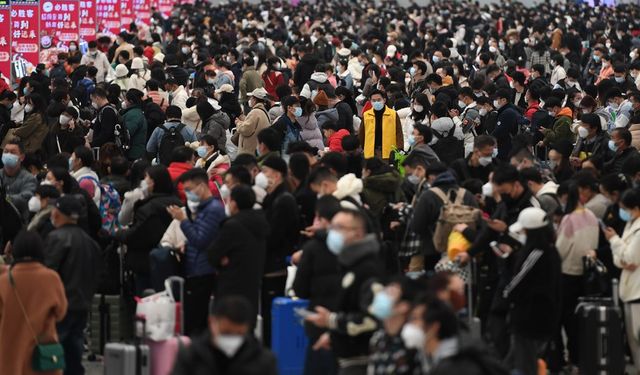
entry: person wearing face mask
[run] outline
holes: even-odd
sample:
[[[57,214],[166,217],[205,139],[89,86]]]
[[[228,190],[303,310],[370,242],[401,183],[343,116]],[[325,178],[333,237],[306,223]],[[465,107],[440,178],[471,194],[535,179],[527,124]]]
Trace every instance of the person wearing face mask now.
[[[497,124],[494,130],[490,134],[497,139],[498,154],[497,158],[506,161],[512,149],[512,139],[518,132],[518,128],[519,114],[516,107],[511,103],[511,90],[507,89],[499,89],[496,93],[495,98],[493,101],[493,107],[497,109],[498,113]]]
[[[98,50],[98,46],[96,41],[90,41],[88,44],[88,52],[83,55],[80,62],[81,65],[90,66],[96,67],[98,71],[96,77],[97,83],[104,82],[106,77],[108,73],[111,68],[107,56],[102,52]]]
[[[416,157],[420,157],[424,159],[427,165],[438,162],[440,161],[439,157],[431,147],[430,144],[433,139],[433,132],[429,126],[417,123],[413,125],[413,128],[408,138],[408,143],[410,147],[409,155],[415,155]]]
[[[316,306],[314,313],[306,317],[306,321],[322,329],[328,329],[327,333],[322,334],[313,347],[323,349],[330,348],[338,359],[339,373],[352,374],[366,374],[370,339],[378,325],[374,317],[360,306],[366,292],[365,283],[373,281],[384,272],[379,257],[380,245],[375,235],[367,233],[367,219],[360,211],[341,209],[332,219],[326,241],[328,249],[336,255],[340,270],[341,281],[334,309],[330,310],[324,306]]]
[[[597,77],[595,83],[597,85],[604,80],[611,78],[614,74],[614,70],[612,64],[612,60],[610,56],[606,53],[602,55],[602,62],[600,71],[597,73]]]
[[[206,134],[200,137],[200,144],[196,150],[199,158],[196,162],[195,167],[205,169],[211,180],[215,182],[217,186],[222,185],[224,173],[228,170],[231,164],[231,161],[228,155],[221,153],[217,148],[217,142],[215,138],[208,134]]]
[[[613,75],[610,79],[614,84],[615,87],[619,88],[621,92],[626,93],[637,89],[635,85],[633,77],[627,75],[627,65],[620,63],[614,65],[613,70]]]
[[[268,93],[262,88],[258,88],[246,95],[249,97],[248,104],[251,108],[246,118],[242,115],[235,120],[237,130],[232,140],[238,147],[238,155],[243,154],[255,155],[258,148],[258,136],[265,128],[270,127],[271,123],[265,104],[269,98]],[[275,146],[274,150],[278,149]]]
[[[638,150],[631,145],[632,139],[630,131],[625,128],[616,128],[611,133],[611,138],[608,143],[609,148],[613,153],[613,157],[603,164],[603,169],[610,173],[621,173],[622,167],[627,160],[638,156]]]
[[[101,87],[97,87],[93,94],[91,95],[92,105],[97,112],[96,118],[93,122],[91,127],[93,131],[93,137],[91,143],[91,147],[100,147],[106,143],[115,142],[114,129],[115,131],[115,125],[119,123],[117,108],[109,103],[107,91]]]
[[[142,110],[143,104],[143,100],[142,99],[144,95],[142,91],[135,89],[127,90],[125,102],[126,106],[121,112],[123,126],[126,127],[130,135],[129,149],[126,151],[125,156],[131,161],[141,158],[145,154],[145,150],[147,134],[147,122]]]
[[[511,304],[509,308],[512,346],[505,360],[510,367],[526,375],[534,375],[538,373],[538,358],[542,357],[544,348],[549,340],[556,334],[556,327],[560,321],[562,305],[565,303],[564,296],[561,292],[563,284],[561,273],[561,259],[553,244],[554,233],[545,211],[539,208],[529,207],[520,213],[516,222],[509,227],[509,231],[518,237],[518,241],[522,243],[521,249],[508,257],[513,259],[514,271],[501,296]],[[531,304],[533,300],[541,303]]]
[[[478,106],[475,100],[475,96],[471,87],[461,88],[458,97],[458,107],[463,111],[458,117],[462,123],[461,124],[464,136],[465,156],[469,155],[472,152],[474,139],[479,134],[477,129],[479,126],[481,121]]]
[[[151,77],[151,71],[145,68],[143,60],[139,57],[134,57],[131,64],[131,69],[133,73],[129,79],[129,88],[134,88],[138,90],[142,91],[146,88],[146,83]]]
[[[633,81],[634,86],[632,87],[635,89],[640,89],[640,60],[636,59],[637,60],[632,61],[629,68],[629,74]]]
[[[572,152],[572,156],[570,160],[572,164],[575,168],[579,168],[585,160],[589,160],[595,165],[600,165],[612,157],[612,151],[608,148],[609,137],[608,133],[602,130],[600,119],[599,115],[588,113],[590,114],[583,114],[580,118],[580,125],[577,129],[578,139]]]
[[[206,374],[277,375],[276,357],[258,341],[251,333],[252,322],[255,316],[250,301],[244,296],[228,296],[220,299],[216,298],[215,303],[211,303],[206,332],[194,339],[190,346],[180,348],[172,374],[177,375]]]
[[[3,141],[3,145],[12,139],[17,138],[23,143],[26,153],[30,154],[38,152],[41,148],[43,142],[49,131],[45,112],[46,106],[44,98],[40,94],[33,93],[25,98],[24,113],[24,120],[20,126],[9,130],[5,136]]]
[[[17,140],[11,140],[5,146],[2,152],[2,161],[3,167],[0,171],[0,183],[6,192],[6,196],[16,208],[21,215],[24,222],[29,218],[28,202],[35,192],[37,185],[35,177],[21,166],[25,156],[25,150],[23,144]]]
[[[55,202],[60,196],[60,194],[56,188],[48,184],[40,184],[36,189],[34,196],[28,201],[29,211],[34,215],[27,226],[27,230],[31,230],[37,232],[44,239],[54,228],[51,222],[50,218]]]
[[[478,179],[485,183],[489,180],[489,175],[497,166],[497,162],[495,159],[497,152],[497,143],[495,137],[484,134],[476,137],[473,144],[473,151],[466,158],[456,160],[451,164],[451,168],[456,174],[458,181],[461,183],[470,179]]]
[[[281,142],[280,146],[271,150],[281,153],[286,152],[290,143],[301,141],[302,139],[301,135],[302,129],[297,119],[301,117],[303,111],[299,99],[293,96],[288,96],[282,99],[282,106],[285,113],[274,122],[271,128],[277,130],[279,133]]]
[[[15,122],[11,118],[11,112],[18,96],[13,91],[9,90],[5,90],[0,93],[0,139],[4,139],[9,129],[15,126]]]
[[[573,121],[573,114],[570,108],[562,106],[562,100],[556,97],[550,96],[546,101],[543,108],[548,111],[549,116],[553,118],[553,125],[549,128],[540,127],[539,130],[545,138],[538,142],[538,147],[548,146],[559,141],[566,139],[572,141],[574,136],[571,130],[571,125]]]
[[[287,181],[288,169],[286,162],[282,158],[275,156],[271,156],[262,162],[262,171],[268,180],[267,195],[264,199],[263,205],[268,223],[277,223],[270,232],[267,241],[267,260],[265,265],[262,289],[262,310],[264,325],[263,341],[269,343],[271,336],[271,302],[274,297],[283,295],[286,278],[286,265],[285,258],[293,253],[298,240],[300,225],[299,209],[294,196],[290,193]]]
[[[209,179],[207,174],[203,169],[194,168],[181,175],[178,181],[182,183],[187,199],[187,207],[196,207],[194,215],[189,208],[186,213],[177,205],[169,205],[166,210],[174,220],[180,221],[180,227],[186,238],[186,244],[184,252],[185,294],[186,298],[184,302],[185,320],[185,332],[190,335],[199,334],[206,326],[207,305],[210,299],[215,281],[215,271],[204,254],[208,246],[218,236],[218,229],[225,216],[225,211],[220,199],[214,198],[209,187]]]
[[[397,277],[388,283],[386,287],[377,283],[371,284],[371,289],[374,293],[369,310],[381,323],[382,327],[375,332],[371,339],[371,346],[372,350],[369,356],[368,373],[377,374],[413,374],[418,364],[416,360],[416,348],[407,348],[401,334],[404,326],[407,322],[411,311],[413,301],[417,292],[417,286],[414,281],[406,277]]]
[[[179,107],[172,105],[167,107],[166,112],[167,119],[164,124],[154,129],[146,145],[146,152],[158,160],[158,162],[164,165],[168,165],[171,160],[171,154],[175,146],[182,145],[186,142],[190,143],[197,141],[197,137],[195,131],[181,122],[182,112]],[[171,135],[174,128],[176,136],[174,141]],[[165,146],[163,148],[163,140]]]
[[[626,224],[622,236],[618,235],[613,228],[607,227],[604,231],[605,237],[610,243],[615,265],[622,270],[619,294],[619,298],[624,302],[626,332],[631,354],[634,361],[640,361],[640,344],[636,333],[639,328],[637,323],[640,312],[635,302],[640,296],[640,271],[637,267],[640,263],[637,252],[640,242],[640,205],[640,195],[637,189],[630,189],[623,193],[619,203],[620,207],[619,216]]]
[[[82,127],[77,125],[76,122],[79,116],[77,110],[73,107],[66,107],[59,117],[57,122],[48,133],[43,143],[43,148],[42,148],[46,155],[52,156],[62,152],[71,154],[76,147],[85,145],[85,135]]]
[[[606,93],[606,101],[608,104],[605,111],[609,113],[608,122],[608,126],[611,131],[614,128],[623,128],[627,127],[632,116],[631,112],[633,110],[631,102],[626,97],[618,88],[614,87]]]
[[[264,82],[255,67],[255,63],[253,58],[245,58],[243,61],[243,70],[242,77],[240,80],[240,102],[243,106],[246,114],[252,108],[249,97],[249,94],[260,88],[263,88]],[[269,94],[263,89],[266,97]]]
[[[285,78],[280,69],[281,62],[279,58],[275,57],[270,57],[267,61],[266,66],[266,70],[262,74],[262,79],[264,83],[264,87],[268,94],[274,98],[279,99],[283,99],[278,97],[275,89],[280,85],[284,84]]]
[[[363,120],[359,133],[360,142],[363,149],[365,158],[370,158],[374,156],[380,157],[387,160],[393,148],[402,149],[404,145],[402,127],[400,119],[396,112],[385,105],[386,101],[386,97],[384,93],[378,90],[374,90],[369,97],[372,104],[372,108],[363,114]]]
[[[564,58],[561,54],[557,54],[551,58],[551,64],[552,70],[550,80],[550,85],[554,86],[567,77],[566,72],[564,68]]]

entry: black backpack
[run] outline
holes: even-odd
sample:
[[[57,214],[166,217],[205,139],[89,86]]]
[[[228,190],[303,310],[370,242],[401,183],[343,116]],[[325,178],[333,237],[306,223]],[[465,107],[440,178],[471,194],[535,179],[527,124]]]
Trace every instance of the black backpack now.
[[[458,140],[454,135],[457,125],[452,121],[452,126],[446,135],[440,133],[432,129],[433,135],[438,139],[437,143],[431,145],[431,147],[443,163],[449,165],[456,160],[464,157],[464,145],[463,140]]]
[[[181,131],[186,125],[182,123],[178,125],[167,129],[163,124],[159,126],[164,132],[161,139],[158,152],[158,162],[163,165],[168,166],[171,161],[171,155],[173,151],[176,147],[183,146],[185,143],[184,137],[182,136]]]

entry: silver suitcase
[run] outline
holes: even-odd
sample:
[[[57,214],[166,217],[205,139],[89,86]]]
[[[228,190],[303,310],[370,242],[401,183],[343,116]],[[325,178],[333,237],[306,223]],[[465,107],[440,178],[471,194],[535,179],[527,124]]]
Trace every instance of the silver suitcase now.
[[[105,346],[104,355],[104,375],[150,375],[150,365],[149,346],[142,344],[138,345],[121,343],[110,343]],[[138,373],[138,365],[140,368]]]

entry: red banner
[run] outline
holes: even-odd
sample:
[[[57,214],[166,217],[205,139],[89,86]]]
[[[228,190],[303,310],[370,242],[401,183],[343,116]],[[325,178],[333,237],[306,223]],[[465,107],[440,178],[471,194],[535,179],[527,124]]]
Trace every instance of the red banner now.
[[[131,23],[135,21],[133,10],[133,0],[120,0],[121,4],[121,27],[128,30]]]
[[[96,0],[80,0],[80,13],[79,17],[80,31],[80,36],[82,40],[88,42],[96,39],[97,37],[96,28],[97,24],[96,7]]]
[[[110,35],[119,34],[121,27],[121,4],[120,0],[96,0],[98,27],[98,33],[101,34]]]
[[[51,0],[42,0],[40,8],[40,37],[41,47],[45,49],[52,48],[56,48],[60,50],[68,50],[68,44],[73,41],[79,44],[79,4],[78,0],[57,0],[54,2]]]
[[[158,12],[160,13],[166,18],[170,17],[171,13],[173,9],[174,1],[172,0],[159,0],[157,1],[158,7]]]
[[[11,47],[10,49],[11,37],[10,8],[9,0],[0,0],[0,72],[3,77],[10,79],[11,75]]]
[[[39,61],[39,8],[37,0],[16,0],[11,2],[11,34],[12,36],[11,47],[14,78],[20,78],[32,72]]]
[[[146,0],[133,0],[133,9],[136,19],[136,23],[143,23],[149,26],[151,15],[151,2]]]

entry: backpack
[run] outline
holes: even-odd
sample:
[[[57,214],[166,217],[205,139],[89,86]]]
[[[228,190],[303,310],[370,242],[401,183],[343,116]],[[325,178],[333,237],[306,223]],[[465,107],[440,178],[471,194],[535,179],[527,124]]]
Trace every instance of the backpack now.
[[[162,110],[161,105],[164,104],[164,98],[163,98],[160,105],[157,104],[150,99],[143,103],[143,113],[145,118],[147,122],[147,140],[156,128],[161,126],[166,120],[166,115]]]
[[[158,153],[158,162],[163,165],[168,166],[171,159],[171,155],[173,151],[176,147],[183,146],[185,142],[184,138],[181,133],[181,130],[185,128],[185,124],[180,123],[179,125],[168,128],[161,124],[160,127],[164,132],[161,139],[159,146]]]
[[[110,235],[115,235],[116,230],[120,228],[118,217],[121,207],[121,202],[119,194],[112,184],[102,184],[95,178],[91,176],[84,176],[79,179],[79,182],[85,179],[89,179],[97,185],[100,191],[100,200],[99,211],[102,223],[102,229]]]
[[[100,111],[97,116],[97,120],[102,123],[101,116],[105,109],[110,108],[115,112],[116,116],[116,123],[114,127],[114,136],[115,142],[119,149],[125,154],[127,153],[130,148],[131,137],[128,129],[124,126],[124,122],[122,117],[118,111],[113,105],[109,104]]]
[[[448,239],[455,225],[463,223],[474,229],[482,212],[477,208],[462,204],[466,190],[463,188],[459,188],[456,193],[456,199],[452,202],[449,197],[449,194],[445,193],[442,189],[435,187],[430,189],[433,193],[443,201],[443,205],[440,212],[433,235],[433,241],[436,251],[443,253],[447,253]]]
[[[459,140],[454,136],[457,125],[452,121],[452,126],[445,136],[444,135],[432,129],[433,134],[438,140],[438,142],[430,146],[438,156],[442,162],[449,165],[456,160],[464,157],[464,140]]]

